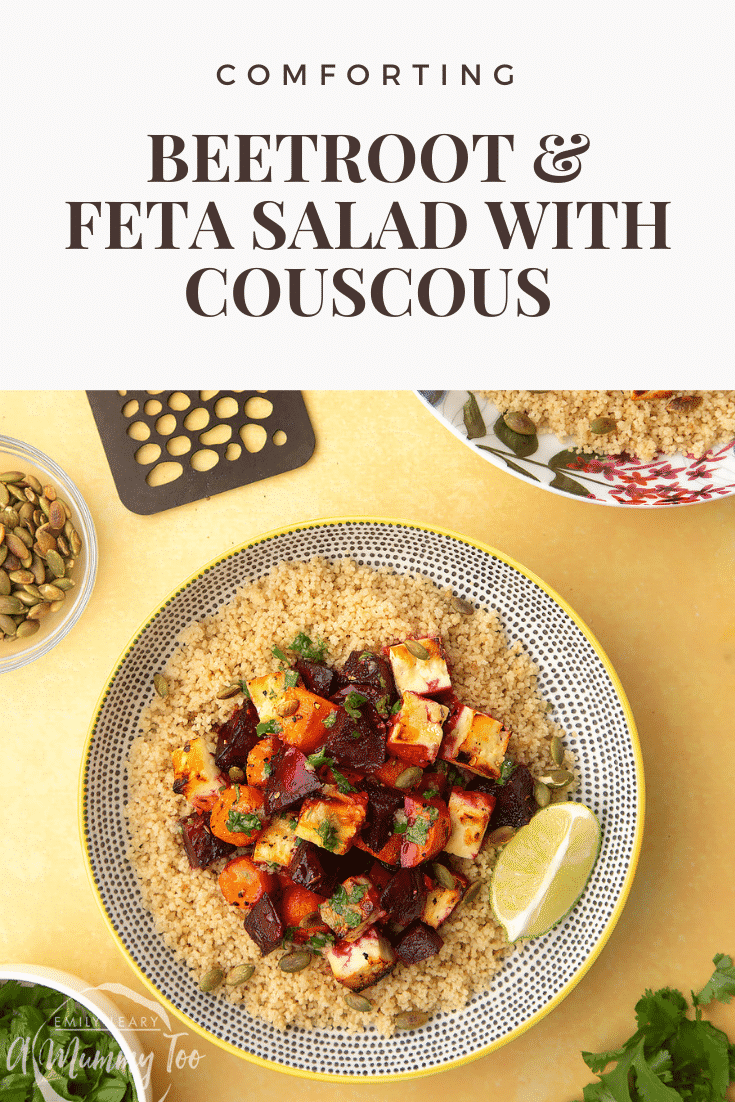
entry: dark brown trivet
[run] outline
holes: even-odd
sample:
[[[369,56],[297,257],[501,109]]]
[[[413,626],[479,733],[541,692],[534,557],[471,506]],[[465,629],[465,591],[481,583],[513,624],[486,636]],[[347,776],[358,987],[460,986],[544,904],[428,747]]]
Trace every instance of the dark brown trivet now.
[[[102,391],[88,391],[87,394],[121,502],[134,513],[148,515],[292,470],[306,463],[315,448],[315,437],[301,393],[297,391]],[[178,463],[182,471],[166,484],[154,484],[161,473],[155,469],[163,463]],[[207,470],[196,469],[203,462],[213,462],[214,455],[201,456],[204,451],[215,453],[217,462]]]

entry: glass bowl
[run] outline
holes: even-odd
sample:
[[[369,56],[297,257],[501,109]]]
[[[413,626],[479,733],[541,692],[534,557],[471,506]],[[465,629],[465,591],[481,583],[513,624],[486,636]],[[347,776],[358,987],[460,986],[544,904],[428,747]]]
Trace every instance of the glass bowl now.
[[[95,1018],[100,1024],[101,1028],[112,1036],[122,1050],[135,1086],[136,1102],[151,1102],[152,1096],[149,1075],[144,1073],[147,1057],[134,1028],[124,1025],[125,1019],[117,1005],[102,991],[76,976],[59,969],[32,964],[21,963],[10,965],[0,964],[0,987],[9,980],[19,981],[23,986],[33,985],[51,989],[64,998],[70,998],[90,1012],[91,1018],[89,1023],[85,1021],[89,1028],[95,1028],[91,1023]],[[35,1060],[38,1055],[34,1050],[32,1060],[25,1065],[36,1080],[36,1090],[43,1086],[48,1092],[49,1086],[43,1075],[44,1062]],[[60,1097],[54,1093],[50,1095],[42,1091],[44,1097]],[[26,1043],[34,1038],[28,1037]]]
[[[72,521],[82,540],[82,548],[76,559],[71,576],[76,585],[68,591],[62,609],[43,618],[36,634],[25,638],[0,637],[0,674],[19,668],[46,654],[67,635],[83,613],[92,592],[96,574],[98,555],[96,535],[91,515],[78,488],[56,462],[33,446],[5,436],[0,436],[0,472],[16,470],[33,475],[44,485],[53,484],[59,497],[66,501],[72,513]]]

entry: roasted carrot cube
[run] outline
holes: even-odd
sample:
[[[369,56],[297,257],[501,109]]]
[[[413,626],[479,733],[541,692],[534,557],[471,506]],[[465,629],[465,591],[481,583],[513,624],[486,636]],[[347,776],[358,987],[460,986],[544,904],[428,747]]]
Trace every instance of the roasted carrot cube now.
[[[261,738],[252,748],[248,754],[246,768],[247,784],[259,788],[264,788],[272,771],[272,761],[281,745],[280,741],[276,735],[266,735]]]
[[[270,873],[257,867],[250,857],[243,855],[235,858],[228,863],[218,877],[218,883],[226,902],[246,913],[264,894],[274,895],[278,885],[276,878]]]
[[[255,842],[263,829],[263,796],[259,789],[246,785],[234,784],[220,792],[219,797],[211,812],[210,821],[210,829],[214,835],[234,845],[243,847]]]
[[[330,723],[329,717],[339,712],[339,706],[310,692],[304,687],[296,686],[286,688],[281,699],[276,705],[276,720],[280,729],[280,737],[283,742],[295,746],[305,754],[311,754],[325,743],[329,734],[329,726],[325,726],[325,720]]]
[[[381,767],[371,773],[371,777],[377,780],[382,784],[389,787],[395,787],[395,782],[400,775],[405,772],[407,766],[407,762],[397,757],[389,757]]]
[[[385,844],[377,851],[368,846],[363,839],[359,837],[355,839],[355,846],[377,858],[380,861],[389,865],[399,865],[401,858],[402,841],[403,841],[402,835],[393,832]]]
[[[281,904],[281,913],[285,927],[290,930],[292,939],[297,944],[303,944],[312,937],[329,933],[329,928],[319,916],[319,906],[325,902],[325,897],[309,890],[303,886],[291,884],[284,889]]]
[[[407,795],[404,802],[406,821],[406,828],[403,834],[401,853],[401,866],[410,868],[430,859],[443,850],[451,832],[451,820],[446,803],[437,796],[427,800]]]
[[[436,760],[443,737],[443,724],[449,713],[449,709],[435,701],[419,695],[412,691],[403,691],[401,708],[395,716],[386,743],[386,748],[389,753],[409,763],[423,768],[431,764]]]

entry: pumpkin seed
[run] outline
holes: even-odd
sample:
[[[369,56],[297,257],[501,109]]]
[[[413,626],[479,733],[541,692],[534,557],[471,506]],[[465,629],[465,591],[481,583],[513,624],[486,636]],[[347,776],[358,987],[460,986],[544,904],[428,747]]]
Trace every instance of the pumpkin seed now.
[[[275,706],[274,710],[280,717],[287,717],[293,715],[298,711],[299,703],[297,700],[284,700]]]
[[[568,790],[565,788],[557,788],[551,792],[551,803],[557,803],[566,802],[568,799]]]
[[[455,885],[455,878],[447,867],[439,862],[432,863],[432,870],[435,879],[440,886],[446,889],[454,889]]]
[[[463,896],[463,903],[471,903],[476,900],[481,890],[482,882],[478,880],[471,884]]]
[[[321,923],[322,919],[320,914],[317,910],[311,913],[302,918],[299,924],[302,927],[307,928]]]
[[[43,599],[50,602],[64,599],[65,595],[64,591],[60,589],[55,585],[51,583],[44,583],[38,587],[38,591]]]
[[[17,632],[17,626],[10,616],[4,613],[0,612],[0,632],[9,637],[14,637]]]
[[[411,655],[421,660],[425,660],[429,658],[429,650],[420,643],[414,640],[409,640],[404,643],[405,647]]]
[[[26,584],[23,588],[27,594],[32,596],[38,600],[43,599],[37,585],[33,584]]]
[[[34,582],[38,585],[42,584],[45,579],[45,565],[39,554],[34,554],[32,558],[31,571],[34,576]],[[74,583],[69,579],[64,579],[70,582],[69,586],[59,587],[62,588],[70,588]]]
[[[590,422],[589,428],[592,433],[598,435],[604,435],[613,432],[617,429],[617,423],[613,418],[607,417],[599,417]]]
[[[9,575],[4,569],[0,568],[0,596],[6,596],[10,594],[11,590],[11,581]]]
[[[239,767],[233,765],[228,771],[228,778],[234,783],[239,783],[245,780],[246,773]]]
[[[68,558],[71,553],[69,545],[64,536],[60,534],[57,538],[57,547],[60,553],[64,558]]]
[[[7,488],[12,498],[13,498],[19,503],[24,502],[27,500],[25,496],[25,491],[15,484],[8,484]]]
[[[548,786],[542,781],[536,781],[534,787],[533,793],[536,804],[540,808],[544,808],[550,803],[551,797],[551,792]]]
[[[29,531],[19,523],[19,524],[14,530],[14,535],[23,543],[26,548],[26,550],[31,549],[34,541],[33,537]]]
[[[372,1010],[372,1004],[368,999],[361,995],[353,992],[347,992],[344,996],[344,1001],[349,1008],[358,1012],[366,1012]]]
[[[312,957],[311,953],[303,950],[288,953],[279,960],[279,968],[283,971],[289,973],[295,973],[303,970],[311,964]]]
[[[0,482],[0,506],[5,506],[9,503],[10,497],[8,490],[4,483]]]
[[[224,974],[221,968],[215,967],[205,974],[199,985],[201,991],[206,992],[211,992],[221,985],[224,978]]]
[[[49,607],[52,613],[60,611],[63,606],[63,597],[54,601],[50,602]]]
[[[62,558],[57,551],[49,550],[46,556],[46,564],[54,576],[58,578],[64,576],[66,568]]]
[[[16,591],[16,595],[21,602],[27,607],[30,608],[39,603],[42,599],[40,596],[28,593],[25,589],[21,592]]]
[[[513,431],[522,435],[533,435],[537,433],[536,425],[526,413],[522,411],[509,411],[504,414],[503,419],[507,427]]]
[[[55,488],[50,484],[42,487],[42,492],[46,499],[48,503],[56,499],[57,496]]]
[[[229,987],[235,987],[247,982],[253,975],[256,967],[252,964],[243,964],[230,969],[225,978],[225,984]]]
[[[18,597],[11,595],[0,596],[0,613],[7,615],[17,615],[23,613],[24,607]]]
[[[488,836],[487,840],[491,845],[496,846],[504,845],[514,836],[516,832],[515,828],[509,825],[504,825],[496,829]]]
[[[240,683],[234,682],[226,686],[216,694],[216,699],[221,700],[228,699],[243,691],[242,690]]]
[[[38,621],[26,619],[17,626],[16,635],[19,638],[27,638],[35,634],[40,628],[40,624]]]
[[[41,602],[34,605],[27,613],[27,619],[39,621],[45,618],[52,612],[51,604],[46,602]]]
[[[36,532],[36,543],[33,547],[37,548],[37,553],[44,559],[48,552],[57,549],[57,545],[56,538],[45,528],[39,528]]]
[[[66,521],[66,514],[61,501],[58,499],[50,503],[48,516],[50,526],[52,529],[60,532],[63,528]]]
[[[34,574],[28,570],[23,569],[19,570],[13,571],[9,574],[9,580],[18,585],[25,585],[32,584],[35,580]]]
[[[169,690],[168,683],[161,673],[155,673],[153,676],[154,689],[160,698],[164,699],[168,696]]]
[[[6,532],[5,541],[10,553],[14,554],[17,558],[21,560],[26,556],[28,549],[23,541],[16,535],[15,531]]]
[[[82,548],[82,541],[80,535],[73,527],[68,536],[70,549],[73,555],[78,555]]]
[[[0,472],[0,482],[7,483],[11,483],[20,482],[24,476],[23,472],[11,470],[10,471]]]
[[[550,770],[549,774],[540,778],[543,782],[551,788],[559,788],[566,787],[574,781],[574,775],[569,770],[563,769]]]
[[[394,1023],[397,1030],[413,1030],[419,1028],[424,1025],[429,1021],[430,1015],[427,1013],[413,1010],[404,1012],[396,1016]]]
[[[702,397],[694,395],[687,395],[672,398],[667,404],[666,408],[668,412],[677,413],[685,413],[690,412],[697,408],[702,402]]]
[[[451,600],[451,607],[456,611],[463,615],[472,615],[475,611],[475,606],[470,602],[455,595]]]
[[[32,488],[28,487],[24,490],[24,495],[26,499],[26,504],[31,504],[31,507],[37,503],[38,499],[37,495]]]
[[[1,540],[0,545],[0,566],[4,563],[8,554],[8,549],[4,541],[4,533],[2,538],[0,537]]]
[[[39,499],[38,503],[44,515],[48,518],[49,514],[50,504],[50,500],[43,494]]]
[[[421,768],[417,766],[409,766],[400,773],[394,782],[395,787],[402,789],[412,788],[420,782],[423,776],[423,772]]]
[[[550,752],[551,758],[555,766],[559,767],[563,764],[565,753],[562,739],[558,736],[554,736],[551,741],[550,748]]]
[[[75,586],[75,582],[71,579],[67,577],[62,578],[58,578],[53,584],[58,588],[65,592],[68,591]]]
[[[33,474],[26,474],[24,481],[28,487],[29,487],[38,494],[42,493],[42,487],[40,482]]]

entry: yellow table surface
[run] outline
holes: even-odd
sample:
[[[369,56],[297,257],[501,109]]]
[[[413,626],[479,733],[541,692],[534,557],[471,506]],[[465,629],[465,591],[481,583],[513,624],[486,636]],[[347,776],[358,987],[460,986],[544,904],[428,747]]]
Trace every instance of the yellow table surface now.
[[[735,497],[690,507],[665,509],[609,508],[551,494],[498,470],[475,455],[439,424],[411,392],[305,392],[318,443],[312,459],[300,469],[148,517],[136,516],[121,505],[84,392],[0,392],[0,433],[28,441],[54,458],[77,482],[93,515],[99,543],[99,572],[90,604],[72,633],[47,656],[0,680],[4,785],[0,855],[0,960],[56,965],[96,983],[113,982],[149,994],[112,940],[88,880],[77,824],[79,769],[88,728],[101,689],[129,638],[162,598],[197,568],[231,546],[284,524],[350,514],[390,516],[450,529],[493,546],[533,571],[561,594],[593,630],[618,673],[636,718],[645,766],[647,812],[641,859],[627,904],[603,952],[580,983],[555,1010],[520,1038],[478,1061],[427,1078],[369,1085],[300,1080],[237,1058],[178,1024],[176,1041],[156,1031],[141,1036],[154,1053],[152,1079],[155,1102],[170,1088],[169,1102],[213,1098],[225,1102],[269,1102],[278,1095],[324,1102],[346,1099],[412,1102],[493,1097],[508,1102],[569,1102],[592,1078],[579,1051],[615,1048],[633,1032],[633,1007],[645,988],[672,985],[688,993],[709,979],[714,954],[735,952]],[[707,1015],[735,1041],[735,1001]],[[140,1008],[122,1000],[126,1013],[140,1015]]]

